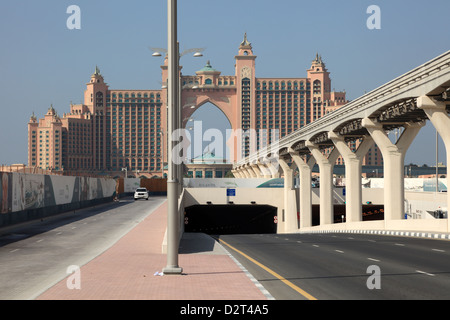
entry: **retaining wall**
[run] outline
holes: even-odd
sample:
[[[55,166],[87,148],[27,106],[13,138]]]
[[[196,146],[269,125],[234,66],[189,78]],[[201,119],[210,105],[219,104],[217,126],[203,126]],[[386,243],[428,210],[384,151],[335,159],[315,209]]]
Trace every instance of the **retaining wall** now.
[[[45,175],[21,173],[14,172],[12,173],[0,172],[0,228],[32,220],[45,218],[60,213],[110,201],[112,200],[116,192],[116,180],[109,178],[73,177],[67,176]]]

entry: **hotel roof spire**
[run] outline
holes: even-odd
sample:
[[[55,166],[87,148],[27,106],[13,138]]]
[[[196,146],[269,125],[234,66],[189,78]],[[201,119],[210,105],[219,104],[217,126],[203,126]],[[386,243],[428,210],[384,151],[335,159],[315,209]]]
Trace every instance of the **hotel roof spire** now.
[[[245,33],[244,36],[244,40],[241,42],[240,47],[251,47],[251,43],[247,40],[247,33]]]

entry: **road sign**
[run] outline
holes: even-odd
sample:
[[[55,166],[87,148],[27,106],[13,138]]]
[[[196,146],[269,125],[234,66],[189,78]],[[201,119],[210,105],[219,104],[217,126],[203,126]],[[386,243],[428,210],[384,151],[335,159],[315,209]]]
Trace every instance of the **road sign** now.
[[[236,196],[236,189],[227,189],[227,196]]]

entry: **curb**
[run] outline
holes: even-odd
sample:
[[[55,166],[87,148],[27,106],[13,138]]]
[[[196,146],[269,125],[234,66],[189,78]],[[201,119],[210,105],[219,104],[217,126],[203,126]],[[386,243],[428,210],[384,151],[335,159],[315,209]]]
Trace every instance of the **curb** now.
[[[397,236],[416,237],[432,239],[445,240],[450,240],[450,233],[438,233],[419,231],[399,231],[391,230],[393,231],[387,230],[320,230],[316,231],[306,231],[302,232],[302,231],[296,233],[308,234],[323,233],[346,233],[369,234],[384,235]]]

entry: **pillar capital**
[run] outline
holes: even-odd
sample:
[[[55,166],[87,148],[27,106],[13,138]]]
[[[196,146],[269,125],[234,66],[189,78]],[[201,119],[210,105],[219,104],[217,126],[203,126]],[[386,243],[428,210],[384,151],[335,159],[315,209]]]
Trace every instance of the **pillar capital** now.
[[[337,133],[333,131],[329,131],[328,134],[328,138],[334,140],[344,140],[344,136],[340,135]]]
[[[309,148],[309,149],[314,148],[318,148],[318,146],[312,142],[308,140],[305,141],[305,146]]]
[[[279,160],[278,161],[281,166],[283,166],[283,170],[285,167],[289,167],[289,165],[286,159],[281,157],[277,159]]]
[[[361,122],[362,127],[367,128],[377,128],[381,129],[382,128],[382,124],[376,121],[376,119],[367,118],[363,118]]]
[[[417,107],[420,109],[444,109],[445,111],[446,105],[444,102],[438,101],[428,96],[421,96],[417,98]]]

